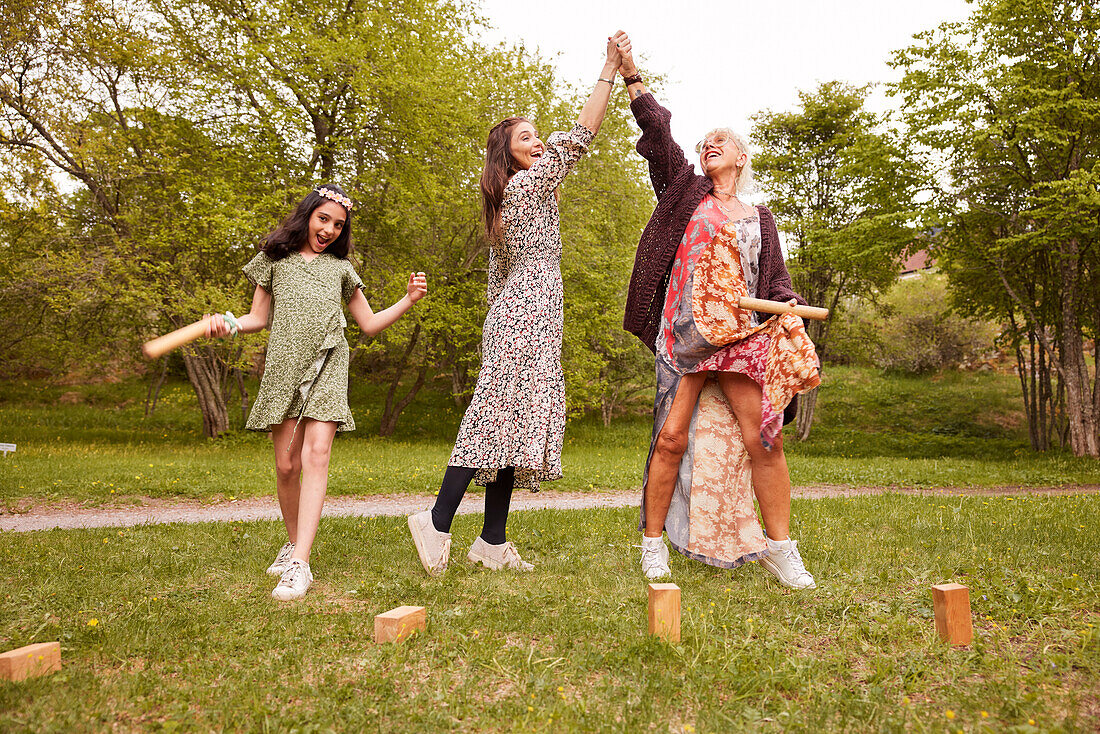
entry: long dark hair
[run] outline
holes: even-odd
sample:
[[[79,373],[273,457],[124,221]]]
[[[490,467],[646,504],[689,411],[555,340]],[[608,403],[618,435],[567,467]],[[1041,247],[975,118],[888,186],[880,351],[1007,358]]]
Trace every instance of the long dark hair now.
[[[324,203],[334,201],[318,193],[318,189],[327,189],[351,200],[339,185],[329,183],[324,184],[309,192],[292,213],[285,217],[279,225],[264,238],[260,249],[273,260],[279,260],[300,249],[308,238],[308,226],[313,211]],[[346,260],[352,249],[352,237],[351,233],[352,213],[345,206],[346,218],[340,234],[332,243],[325,248],[325,252]]]
[[[480,181],[480,188],[482,199],[482,215],[485,235],[490,243],[499,243],[502,239],[500,212],[505,188],[511,176],[521,169],[511,152],[511,138],[514,127],[520,123],[529,121],[522,117],[509,117],[494,126],[489,133],[486,148],[486,159]]]

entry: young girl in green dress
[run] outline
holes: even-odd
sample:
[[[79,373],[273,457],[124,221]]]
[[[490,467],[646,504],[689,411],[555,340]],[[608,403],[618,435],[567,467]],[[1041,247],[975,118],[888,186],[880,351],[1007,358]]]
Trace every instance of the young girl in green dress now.
[[[248,430],[271,431],[274,446],[277,495],[289,539],[267,571],[281,579],[271,594],[278,600],[300,599],[313,580],[309,560],[326,493],[331,446],[336,432],[355,430],[347,398],[349,348],[343,332],[346,325],[343,303],[364,333],[374,336],[393,323],[427,292],[425,273],[410,273],[406,296],[390,307],[375,314],[363,294],[364,285],[347,258],[351,248],[351,201],[340,187],[327,183],[310,192],[264,241],[261,251],[242,270],[256,286],[250,312],[230,323],[218,314],[211,319],[208,336],[258,332],[270,325],[271,330],[261,385],[247,423]]]

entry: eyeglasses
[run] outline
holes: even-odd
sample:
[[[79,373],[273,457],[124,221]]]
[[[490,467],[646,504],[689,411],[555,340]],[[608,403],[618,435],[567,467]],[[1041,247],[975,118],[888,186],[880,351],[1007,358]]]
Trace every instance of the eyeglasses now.
[[[699,141],[694,148],[697,154],[702,152],[708,145],[717,148],[722,148],[732,139],[727,133],[716,133],[713,137],[709,137]]]

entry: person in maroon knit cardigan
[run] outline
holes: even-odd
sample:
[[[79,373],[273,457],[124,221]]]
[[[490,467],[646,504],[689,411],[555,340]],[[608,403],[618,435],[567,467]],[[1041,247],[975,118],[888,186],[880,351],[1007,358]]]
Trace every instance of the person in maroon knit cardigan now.
[[[642,569],[649,579],[669,576],[668,550],[661,537],[666,528],[676,550],[692,557],[677,541],[685,532],[682,509],[672,507],[683,457],[691,442],[691,422],[701,392],[708,378],[715,378],[737,419],[752,466],[752,483],[767,536],[767,551],[743,557],[739,562],[756,559],[784,585],[796,589],[814,587],[814,580],[804,567],[795,542],[790,539],[790,481],[780,431],[769,448],[762,439],[761,385],[748,375],[718,365],[735,363],[714,352],[697,352],[692,363],[677,356],[685,349],[681,335],[672,333],[686,317],[668,318],[683,295],[677,296],[674,266],[681,274],[687,254],[707,245],[699,236],[701,228],[725,222],[743,229],[742,259],[751,295],[764,299],[806,304],[792,289],[772,214],[765,206],[749,207],[736,196],[752,182],[745,141],[728,129],[713,130],[697,147],[704,176],[698,174],[670,133],[671,114],[650,95],[637,71],[628,41],[623,46],[620,72],[627,86],[633,114],[643,133],[636,149],[646,159],[658,203],[640,239],[628,293],[624,328],[637,336],[657,357],[658,389],[653,439],[642,501]],[[785,410],[788,422],[793,414],[794,400]],[[753,323],[761,323],[768,315],[755,313]],[[713,565],[734,566],[700,558]]]

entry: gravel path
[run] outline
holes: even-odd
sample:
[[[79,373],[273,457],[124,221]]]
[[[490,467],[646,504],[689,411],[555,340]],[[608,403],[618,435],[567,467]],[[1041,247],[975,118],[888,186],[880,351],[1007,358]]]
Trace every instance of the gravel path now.
[[[141,505],[85,507],[77,503],[63,503],[35,506],[24,512],[0,509],[0,531],[24,532],[37,530],[118,527],[151,524],[276,520],[281,518],[275,498],[257,498],[215,503],[144,498]],[[886,492],[934,496],[959,495],[1062,495],[1100,492],[1100,485],[1068,485],[1057,487],[1031,487],[951,488],[923,489],[900,487],[857,487],[830,485],[793,487],[793,497],[809,499],[877,495]],[[512,499],[512,510],[612,508],[634,506],[638,503],[640,490],[612,492],[569,492],[547,491],[537,493],[517,492]],[[337,496],[326,499],[323,517],[365,517],[406,515],[430,507],[434,496],[424,495],[395,494],[360,497]],[[458,510],[463,514],[483,511],[483,494],[469,493]]]

